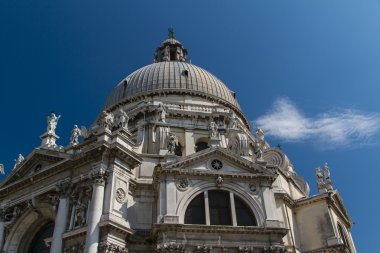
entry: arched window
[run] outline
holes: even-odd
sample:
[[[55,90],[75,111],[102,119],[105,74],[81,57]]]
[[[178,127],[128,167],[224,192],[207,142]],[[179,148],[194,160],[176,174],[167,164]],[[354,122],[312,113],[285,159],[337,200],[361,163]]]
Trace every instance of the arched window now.
[[[196,196],[190,203],[185,213],[184,224],[195,224],[218,225],[247,226],[257,226],[257,222],[255,217],[251,210],[243,200],[231,192],[218,190],[210,190]]]
[[[205,203],[203,194],[200,194],[192,200],[189,206],[186,211],[185,216],[185,223],[188,224],[206,224],[205,214],[204,209],[205,211]]]
[[[257,226],[257,223],[255,218],[250,209],[245,202],[242,201],[239,197],[235,196],[234,195],[235,208],[236,212],[237,224],[239,226]]]
[[[228,192],[224,191],[213,190],[208,192],[209,207],[210,217],[210,221],[211,225],[232,225],[231,216],[230,201]]]
[[[44,239],[48,238],[53,236],[54,226],[54,222],[51,222],[46,224],[42,227],[40,229],[36,234],[33,239],[30,246],[28,253],[48,253],[51,251],[50,250],[46,245],[44,241]]]

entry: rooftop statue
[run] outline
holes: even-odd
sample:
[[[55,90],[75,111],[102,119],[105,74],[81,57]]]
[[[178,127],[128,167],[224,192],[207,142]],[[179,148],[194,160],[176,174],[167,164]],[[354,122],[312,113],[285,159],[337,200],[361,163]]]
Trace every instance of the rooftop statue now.
[[[51,112],[50,116],[47,117],[47,125],[48,123],[47,129],[47,133],[50,134],[55,134],[55,130],[58,122],[61,116],[60,114],[58,117],[57,117],[54,112]]]
[[[19,154],[17,159],[14,160],[15,162],[14,168],[12,169],[14,169],[18,166],[23,162],[25,158],[20,154]]]
[[[70,145],[73,146],[77,146],[79,143],[79,136],[83,135],[82,134],[81,130],[79,129],[77,125],[74,125],[74,126],[71,133],[70,141]]]

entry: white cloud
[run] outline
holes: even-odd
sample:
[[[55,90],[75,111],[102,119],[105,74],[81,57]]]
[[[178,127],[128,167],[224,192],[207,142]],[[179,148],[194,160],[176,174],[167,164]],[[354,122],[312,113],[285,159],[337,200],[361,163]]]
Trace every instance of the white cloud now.
[[[333,111],[321,114],[314,117],[307,117],[302,114],[296,106],[288,99],[282,98],[275,101],[272,110],[257,119],[255,123],[258,127],[262,128],[267,135],[289,142],[315,141],[316,143],[327,145],[323,148],[330,148],[338,146],[348,146],[368,144],[372,144],[380,129],[380,114],[372,113],[365,113],[349,109],[345,109],[337,111]]]

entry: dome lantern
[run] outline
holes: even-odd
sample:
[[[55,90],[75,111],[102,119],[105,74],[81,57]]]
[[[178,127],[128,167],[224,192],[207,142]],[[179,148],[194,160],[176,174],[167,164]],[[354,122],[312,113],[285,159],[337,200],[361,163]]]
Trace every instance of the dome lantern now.
[[[156,50],[154,58],[154,63],[168,61],[186,61],[188,53],[187,54],[187,49],[184,48],[180,42],[175,39],[174,38],[174,31],[172,27],[168,29],[169,32],[168,37],[169,38],[164,41],[161,44]]]

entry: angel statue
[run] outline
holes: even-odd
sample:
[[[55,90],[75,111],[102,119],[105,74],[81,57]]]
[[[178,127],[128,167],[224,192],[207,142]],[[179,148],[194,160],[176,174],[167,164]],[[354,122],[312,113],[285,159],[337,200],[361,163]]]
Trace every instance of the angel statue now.
[[[51,134],[55,134],[55,130],[58,122],[61,116],[60,114],[58,117],[57,117],[54,112],[51,112],[50,116],[47,117],[47,125],[48,123],[47,129],[47,133]]]

